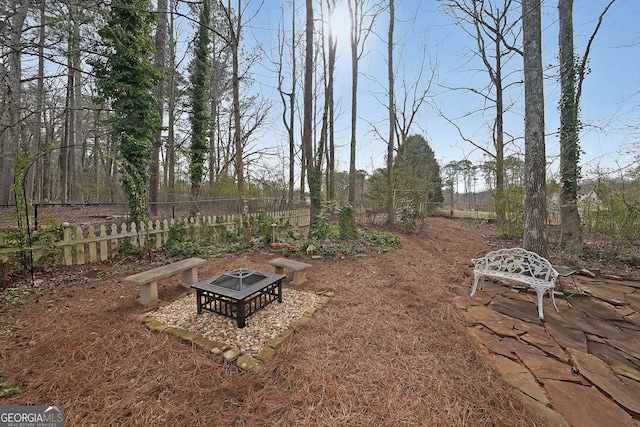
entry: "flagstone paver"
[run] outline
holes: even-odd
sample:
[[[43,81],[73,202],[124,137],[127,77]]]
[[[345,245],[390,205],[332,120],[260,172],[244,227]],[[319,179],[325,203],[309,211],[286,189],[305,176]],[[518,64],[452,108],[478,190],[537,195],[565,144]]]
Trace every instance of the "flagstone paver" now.
[[[534,322],[539,321],[537,314],[537,312],[531,313],[530,309],[531,303],[526,301],[516,300],[499,295],[498,295],[487,305],[491,308],[507,316],[529,322]]]
[[[553,426],[597,427],[608,425],[640,427],[640,282],[600,277],[593,278],[575,277],[575,284],[556,287],[556,298],[560,313],[548,310],[542,323],[536,315],[536,300],[524,289],[487,281],[484,290],[465,303],[457,296],[455,306],[465,311],[467,322],[473,337],[493,355],[496,367],[507,381],[522,392],[522,400],[531,413],[546,425]]]
[[[605,285],[600,285],[596,286],[591,286],[591,295],[611,304],[616,305],[621,305],[625,304],[625,293],[618,289],[614,289],[609,287]]]
[[[582,385],[571,382],[550,380],[545,383],[545,388],[549,393],[553,408],[557,411],[574,427],[602,427],[606,426],[627,427],[635,427],[632,417],[614,402],[603,394],[595,387]]]
[[[622,317],[618,315],[615,311],[609,308],[601,301],[596,298],[576,298],[571,301],[573,307],[576,307],[583,311],[590,318],[599,318],[603,320],[622,320]]]
[[[549,402],[544,392],[538,385],[535,378],[528,369],[520,364],[502,356],[497,355],[495,358],[495,364],[498,370],[505,380],[515,387],[523,392],[530,397],[546,405],[550,403]]]
[[[624,338],[614,338],[606,339],[604,340],[615,348],[623,352],[632,357],[640,358],[640,342],[638,342],[638,333],[635,338],[631,338],[624,340]]]
[[[594,355],[606,362],[617,375],[630,378],[640,382],[640,365],[637,360],[633,360],[628,358],[622,353],[616,350],[606,343],[590,342],[589,345],[589,353]]]
[[[553,359],[546,356],[542,356],[528,353],[522,353],[518,355],[520,359],[533,375],[543,384],[544,380],[551,379],[582,383],[581,376],[573,372],[572,367],[569,363],[564,363]]]
[[[597,387],[602,390],[620,405],[636,416],[640,416],[640,402],[624,384],[613,372],[609,365],[597,357],[589,354],[574,350],[570,350],[573,362],[575,363],[581,374]]]
[[[517,360],[517,356],[509,347],[504,344],[502,338],[491,332],[489,332],[484,328],[471,328],[469,331],[476,340],[493,353],[515,360]]]
[[[564,417],[548,406],[526,395],[523,395],[523,402],[530,413],[534,414],[543,422],[545,426],[562,427],[570,427],[570,425]]]
[[[588,351],[587,339],[585,334],[583,331],[571,328],[568,328],[554,321],[545,323],[545,325],[547,332],[558,345],[564,349],[571,348],[586,352]]]

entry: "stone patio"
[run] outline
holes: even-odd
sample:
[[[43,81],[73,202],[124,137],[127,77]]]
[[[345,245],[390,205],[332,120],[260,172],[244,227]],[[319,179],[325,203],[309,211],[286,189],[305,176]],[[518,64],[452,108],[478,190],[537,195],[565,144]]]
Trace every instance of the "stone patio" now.
[[[522,399],[531,411],[541,416],[549,426],[564,426],[597,427],[608,425],[640,427],[640,282],[619,279],[573,275],[569,277],[561,277],[556,286],[556,297],[559,313],[555,312],[548,296],[544,298],[545,322],[537,318],[536,296],[533,291],[514,285],[486,280],[484,288],[470,300],[471,280],[468,287],[457,286],[454,304],[464,310],[470,332],[480,344],[487,349],[501,375],[522,393]]]

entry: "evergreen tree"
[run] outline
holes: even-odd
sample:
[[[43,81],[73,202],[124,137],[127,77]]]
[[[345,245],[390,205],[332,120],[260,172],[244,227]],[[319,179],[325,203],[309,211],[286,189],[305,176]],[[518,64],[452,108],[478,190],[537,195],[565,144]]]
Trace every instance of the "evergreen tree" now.
[[[436,202],[441,203],[444,199],[442,189],[442,180],[440,174],[440,167],[431,148],[425,138],[419,135],[410,135],[404,142],[395,160],[394,169],[394,179],[396,183],[395,188],[402,191],[413,193],[409,195],[415,201]]]
[[[150,0],[113,0],[104,25],[97,31],[102,40],[102,58],[92,63],[97,79],[97,83],[100,94],[106,101],[110,101],[113,112],[110,120],[114,136],[117,140],[122,185],[128,197],[131,219],[138,224],[146,219],[146,199],[149,176],[148,172],[154,144],[154,135],[160,128],[161,122],[157,109],[158,102],[152,91],[160,79],[160,75],[151,63],[154,46],[152,35],[152,27],[156,17],[151,11]]]

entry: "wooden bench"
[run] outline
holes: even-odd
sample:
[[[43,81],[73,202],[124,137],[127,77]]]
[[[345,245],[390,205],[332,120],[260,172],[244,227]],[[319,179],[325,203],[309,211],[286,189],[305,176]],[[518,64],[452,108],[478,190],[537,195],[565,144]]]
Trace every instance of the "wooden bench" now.
[[[306,270],[313,266],[310,264],[286,258],[278,258],[269,262],[270,265],[274,267],[274,272],[277,274],[284,274],[285,269],[293,271],[292,281],[289,283],[292,285],[299,285],[303,284],[306,280]]]
[[[510,280],[530,286],[537,292],[538,314],[540,319],[544,321],[543,308],[543,297],[545,292],[549,291],[550,298],[557,312],[558,310],[554,297],[554,289],[558,274],[549,261],[535,253],[519,248],[510,248],[489,252],[484,257],[471,260],[474,265],[474,283],[470,297],[473,297],[480,281],[480,289],[482,289],[485,277]]]
[[[197,267],[205,263],[206,260],[199,258],[190,258],[179,261],[129,276],[123,280],[127,283],[136,285],[141,287],[141,294],[139,300],[140,304],[147,305],[156,303],[160,300],[158,298],[157,281],[180,273],[181,273],[181,284],[187,288],[198,282],[198,278]]]

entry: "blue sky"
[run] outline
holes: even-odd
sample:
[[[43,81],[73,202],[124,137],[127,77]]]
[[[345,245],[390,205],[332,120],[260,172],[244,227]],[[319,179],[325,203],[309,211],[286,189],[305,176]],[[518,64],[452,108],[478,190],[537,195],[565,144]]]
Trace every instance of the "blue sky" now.
[[[493,112],[462,117],[483,106],[483,98],[467,90],[446,89],[472,87],[480,91],[486,84],[487,76],[478,60],[469,58],[469,50],[474,48],[476,42],[453,23],[436,0],[396,0],[397,21],[395,35],[397,46],[395,60],[399,73],[396,79],[396,94],[400,94],[402,81],[414,82],[418,73],[422,69],[422,88],[432,79],[427,100],[418,114],[411,132],[421,134],[427,138],[441,166],[453,161],[468,159],[475,163],[483,161],[482,153],[460,137],[458,130],[441,116],[454,119],[464,136],[481,145],[488,145],[491,136],[487,124],[492,120]],[[608,171],[629,167],[640,151],[640,24],[640,0],[617,0],[606,16],[592,47],[589,62],[591,70],[584,83],[581,110],[585,128],[581,135],[583,172],[586,177],[597,169]],[[382,104],[386,99],[386,35],[388,18],[385,12],[380,18],[376,29],[382,38],[371,36],[368,41],[367,54],[360,63],[357,167],[368,172],[385,165],[386,144],[374,130],[382,135],[387,136],[387,112]],[[557,174],[558,139],[554,134],[558,127],[557,40],[557,5],[555,1],[543,1],[543,59],[548,77],[545,89],[548,169],[549,175]],[[336,77],[336,97],[339,113],[336,129],[338,169],[347,171],[349,162],[351,74],[348,41],[348,18],[346,6],[337,20],[339,53]],[[574,27],[576,54],[582,54],[600,14],[609,0],[576,0],[574,7]],[[515,106],[506,115],[506,130],[516,139],[507,149],[512,153],[524,153],[522,108],[523,96],[519,89],[510,93]],[[268,1],[264,3],[251,26],[263,29],[256,32],[267,49],[276,44],[275,31],[265,30],[276,26],[280,11]],[[275,129],[279,122],[280,104],[266,71],[256,70],[263,80],[260,92],[274,100]],[[514,58],[512,66],[516,69],[522,65],[521,58]],[[285,141],[276,130],[275,141]],[[521,11],[516,3],[516,14]]]

